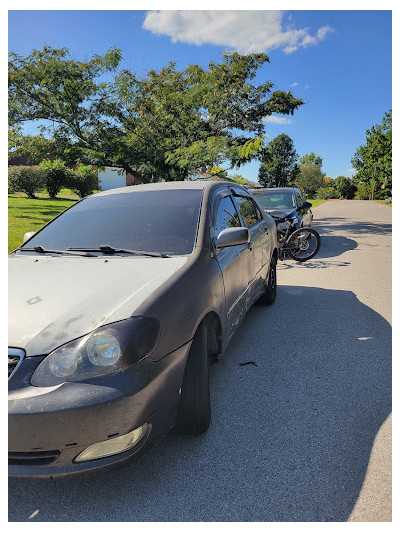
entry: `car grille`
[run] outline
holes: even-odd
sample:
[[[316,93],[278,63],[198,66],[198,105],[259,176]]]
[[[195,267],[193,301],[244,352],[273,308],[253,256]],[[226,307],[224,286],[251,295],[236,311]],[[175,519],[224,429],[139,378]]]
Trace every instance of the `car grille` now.
[[[23,350],[16,349],[12,348],[8,348],[8,379],[10,379],[17,369],[21,363],[24,356],[24,354]]]
[[[11,465],[28,466],[43,465],[47,465],[51,463],[57,459],[61,452],[57,450],[50,451],[23,452],[8,452],[8,464]]]

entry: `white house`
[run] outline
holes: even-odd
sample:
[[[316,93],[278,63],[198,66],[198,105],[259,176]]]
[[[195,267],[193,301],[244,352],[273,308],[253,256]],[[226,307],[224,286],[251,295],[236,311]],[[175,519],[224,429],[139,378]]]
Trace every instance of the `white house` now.
[[[123,168],[108,167],[104,167],[104,170],[99,170],[98,173],[99,187],[100,185],[101,190],[106,190],[132,185],[139,184],[143,182],[137,177],[127,172]]]

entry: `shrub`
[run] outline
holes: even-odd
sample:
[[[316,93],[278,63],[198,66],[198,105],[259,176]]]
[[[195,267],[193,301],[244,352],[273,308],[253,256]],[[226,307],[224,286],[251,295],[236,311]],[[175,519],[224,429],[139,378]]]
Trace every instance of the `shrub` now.
[[[78,164],[78,165],[75,171],[71,173],[69,180],[69,185],[72,190],[82,198],[91,194],[97,188],[98,184],[98,179],[97,172],[89,165]]]
[[[362,200],[369,200],[371,193],[371,188],[369,184],[361,182],[358,186],[358,188],[355,195],[355,199]]]
[[[64,162],[59,159],[53,161],[46,159],[48,160],[44,160],[40,163],[40,167],[43,171],[44,183],[50,198],[55,198],[59,192],[62,187],[67,186],[70,180],[70,175],[71,171],[66,167]]]
[[[321,187],[317,189],[316,194],[316,198],[321,199],[328,199],[339,198],[339,194],[338,193],[335,189],[334,187]]]
[[[35,193],[36,191],[44,186],[43,170],[37,166],[12,166],[8,168],[8,179],[9,191],[18,191],[23,192],[28,195],[28,197],[33,199],[36,198]]]

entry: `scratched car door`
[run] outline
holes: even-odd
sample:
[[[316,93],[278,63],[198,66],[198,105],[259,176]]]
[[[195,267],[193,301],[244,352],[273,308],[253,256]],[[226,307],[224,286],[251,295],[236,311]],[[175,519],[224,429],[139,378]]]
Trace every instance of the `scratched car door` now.
[[[247,244],[223,248],[216,251],[216,258],[218,262],[222,273],[224,286],[227,323],[228,338],[232,335],[240,321],[244,316],[247,310],[247,296],[251,273],[250,263],[251,257],[251,252]],[[212,227],[213,236],[215,240],[220,232],[224,229],[231,227],[241,227],[241,221],[228,189],[218,192],[216,199]]]
[[[264,266],[270,255],[270,240],[268,236],[268,230],[267,225],[258,207],[252,198],[244,192],[235,190],[234,199],[237,205],[243,221],[243,225],[249,229],[251,242],[250,252],[250,267],[249,294],[253,301],[260,295],[263,289],[264,280],[263,276]]]

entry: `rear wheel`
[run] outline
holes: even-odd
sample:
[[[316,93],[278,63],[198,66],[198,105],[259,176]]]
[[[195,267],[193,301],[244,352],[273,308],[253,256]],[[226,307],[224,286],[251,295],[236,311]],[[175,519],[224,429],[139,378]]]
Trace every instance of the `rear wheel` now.
[[[192,342],[185,369],[182,386],[177,419],[176,430],[181,433],[190,434],[200,434],[206,431],[210,425],[211,415],[209,385],[209,362],[207,344],[207,328],[205,322],[202,322],[198,328]]]
[[[320,237],[317,231],[311,228],[300,228],[291,234],[285,246],[285,252],[293,259],[300,262],[304,262],[314,257],[320,249],[321,241]]]
[[[277,283],[276,268],[276,260],[275,256],[272,256],[268,276],[266,283],[265,292],[258,300],[260,304],[267,305],[271,305],[275,302],[276,298]]]

